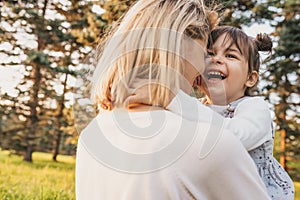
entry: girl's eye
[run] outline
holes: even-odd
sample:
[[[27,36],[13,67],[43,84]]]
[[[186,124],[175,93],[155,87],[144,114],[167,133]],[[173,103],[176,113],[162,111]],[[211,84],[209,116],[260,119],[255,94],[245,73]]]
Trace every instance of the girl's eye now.
[[[228,54],[227,57],[230,58],[238,58],[236,56],[232,54]]]
[[[214,53],[212,51],[208,50],[207,51],[207,57],[215,56],[214,55]]]

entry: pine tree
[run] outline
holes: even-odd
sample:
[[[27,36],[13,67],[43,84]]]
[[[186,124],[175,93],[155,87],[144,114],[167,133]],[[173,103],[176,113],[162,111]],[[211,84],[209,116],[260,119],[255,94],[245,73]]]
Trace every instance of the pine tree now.
[[[64,4],[45,0],[41,1],[6,1],[1,3],[6,12],[1,12],[1,19],[5,18],[6,22],[17,28],[7,31],[5,27],[1,27],[3,34],[0,42],[9,42],[16,48],[20,49],[21,54],[26,55],[26,59],[21,60],[17,63],[3,63],[5,66],[19,64],[25,71],[24,76],[17,88],[17,98],[7,97],[10,107],[15,106],[15,113],[10,113],[6,117],[2,114],[1,119],[11,123],[5,136],[7,142],[6,146],[18,152],[24,153],[24,160],[28,161],[32,161],[32,153],[37,150],[47,151],[53,147],[53,159],[56,160],[61,144],[61,140],[64,136],[65,132],[62,130],[69,126],[74,126],[74,123],[66,120],[64,112],[69,101],[66,97],[67,93],[71,93],[72,87],[67,81],[72,78],[75,79],[78,75],[77,68],[79,64],[94,48],[96,39],[106,23],[102,18],[92,11],[92,2],[80,1],[70,1],[71,4]],[[15,33],[20,34],[21,32],[25,33],[32,38],[32,44],[28,46],[18,44]],[[20,116],[22,119],[22,129],[18,129],[14,128],[14,124],[18,123]],[[13,56],[10,52],[6,51],[6,56]]]
[[[299,79],[300,69],[300,34],[299,30],[300,24],[300,2],[296,0],[287,0],[285,1],[271,1],[265,4],[265,7],[272,5],[273,7],[273,11],[270,16],[270,20],[273,19],[272,24],[275,28],[275,32],[273,33],[277,40],[277,45],[274,50],[273,59],[266,65],[268,66],[267,71],[264,76],[264,78],[268,83],[264,91],[273,105],[275,105],[276,122],[278,130],[285,130],[287,134],[286,143],[287,141],[287,152],[284,153],[293,160],[300,160],[299,153],[300,125],[299,105],[300,93],[300,83]],[[295,172],[290,169],[291,174]]]

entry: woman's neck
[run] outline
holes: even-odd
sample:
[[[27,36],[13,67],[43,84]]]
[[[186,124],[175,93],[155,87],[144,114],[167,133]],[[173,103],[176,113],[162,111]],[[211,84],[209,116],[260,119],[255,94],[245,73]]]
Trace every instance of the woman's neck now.
[[[150,111],[159,110],[163,110],[165,109],[161,106],[152,105],[140,104],[131,104],[130,106],[129,104],[127,108],[129,112],[141,112]]]

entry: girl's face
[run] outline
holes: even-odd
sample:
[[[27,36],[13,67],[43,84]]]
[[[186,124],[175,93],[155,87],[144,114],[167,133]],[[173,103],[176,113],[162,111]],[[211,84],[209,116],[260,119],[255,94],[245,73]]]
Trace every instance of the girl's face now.
[[[247,87],[252,87],[256,83],[258,75],[256,71],[252,72],[249,76],[248,71],[248,63],[247,59],[243,56],[235,44],[230,45],[232,42],[229,36],[224,33],[218,38],[212,46],[212,49],[207,49],[208,55],[206,59],[206,67],[201,79],[201,87],[205,93],[210,99],[213,104],[220,105],[226,105],[233,101],[237,100],[243,96]]]

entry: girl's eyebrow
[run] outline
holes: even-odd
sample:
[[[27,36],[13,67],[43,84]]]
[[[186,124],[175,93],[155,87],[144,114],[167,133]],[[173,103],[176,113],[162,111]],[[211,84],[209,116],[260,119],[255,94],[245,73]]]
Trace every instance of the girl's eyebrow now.
[[[230,51],[231,52],[236,52],[240,54],[242,54],[242,53],[238,48],[236,45],[232,44],[228,46],[225,50],[226,52]],[[207,51],[210,51],[215,52],[217,48],[213,46],[211,48],[207,48]]]
[[[229,46],[226,50],[226,51],[237,52],[237,53],[241,54],[240,50],[236,47]]]

